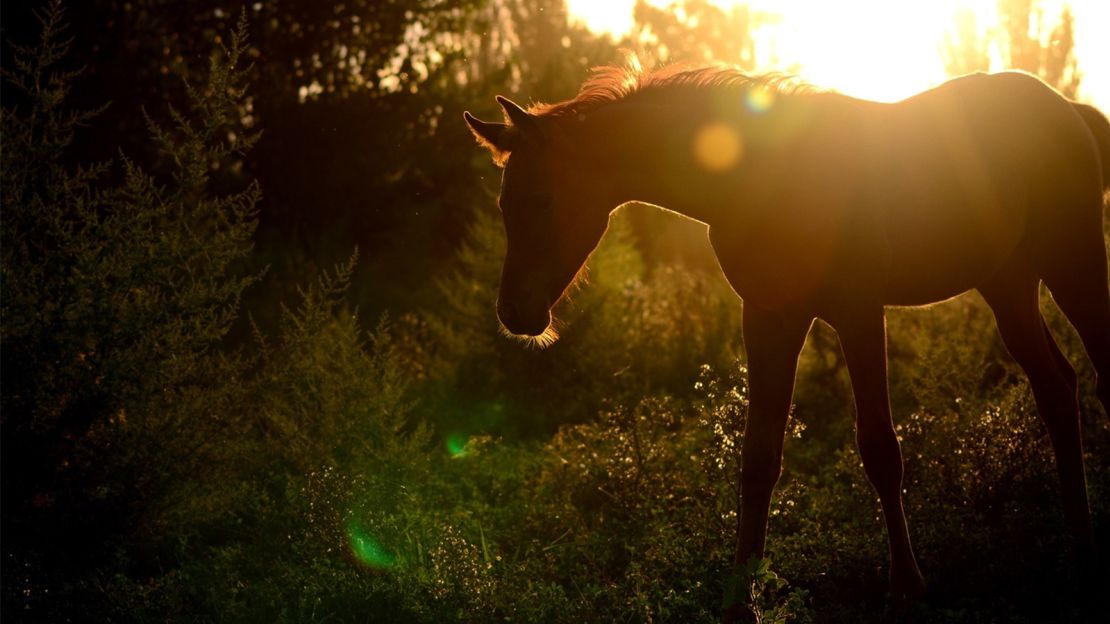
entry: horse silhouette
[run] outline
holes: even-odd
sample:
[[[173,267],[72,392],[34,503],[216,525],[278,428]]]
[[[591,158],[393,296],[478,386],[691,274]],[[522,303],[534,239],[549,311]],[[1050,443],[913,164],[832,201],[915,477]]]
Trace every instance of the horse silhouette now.
[[[1094,539],[1084,475],[1076,373],[1051,336],[1037,305],[1042,281],[1080,336],[1097,373],[1097,396],[1110,415],[1110,290],[1102,225],[1105,194],[1110,188],[1110,122],[1095,108],[1068,100],[1037,78],[1022,73],[976,74],[958,78],[897,103],[877,103],[797,85],[778,77],[752,77],[731,68],[675,68],[652,71],[610,67],[598,69],[573,100],[525,109],[498,95],[508,123],[488,123],[463,114],[472,132],[504,169],[499,202],[508,238],[496,312],[505,329],[544,344],[554,340],[551,313],[606,230],[612,210],[631,201],[650,203],[704,223],[724,274],[743,302],[743,332],[749,371],[750,403],[742,447],[741,505],[735,563],[763,557],[770,499],[781,471],[783,442],[800,350],[815,317],[836,329],[852,382],[856,411],[856,438],[867,476],[879,496],[888,535],[892,593],[921,597],[926,588],[913,553],[901,497],[903,466],[888,396],[884,306],[927,306],[975,288],[992,309],[1003,341],[1028,378],[1054,450],[1067,527],[1080,545],[1093,551]]]

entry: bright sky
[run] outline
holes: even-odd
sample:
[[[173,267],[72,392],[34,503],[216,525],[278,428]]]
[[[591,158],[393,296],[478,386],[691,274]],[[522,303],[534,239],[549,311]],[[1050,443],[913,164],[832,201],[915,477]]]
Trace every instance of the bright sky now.
[[[947,30],[953,27],[955,13],[963,6],[975,12],[980,28],[997,26],[996,0],[751,0],[747,2],[753,9],[783,16],[777,24],[765,26],[756,32],[757,61],[768,65],[759,69],[796,69],[802,78],[818,86],[833,88],[849,95],[892,102],[943,82],[946,78],[939,49]],[[1069,0],[1075,20],[1075,49],[1082,78],[1079,97],[1110,111],[1110,36],[1105,29],[1110,23],[1110,0]],[[633,0],[567,0],[571,14],[595,30],[621,34],[631,29]],[[1041,0],[1046,22],[1053,23],[1064,4],[1064,0]],[[744,0],[713,0],[724,6]],[[652,0],[655,5],[669,4],[664,0]]]

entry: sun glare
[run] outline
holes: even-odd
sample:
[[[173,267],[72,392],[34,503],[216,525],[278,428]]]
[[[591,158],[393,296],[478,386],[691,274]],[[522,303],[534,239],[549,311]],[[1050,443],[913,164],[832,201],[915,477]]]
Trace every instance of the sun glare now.
[[[630,30],[633,24],[633,8],[636,0],[566,0],[567,7],[571,16],[581,21],[591,29],[597,32],[606,32],[616,35],[622,34]]]
[[[753,10],[779,16],[773,23],[763,25],[754,33],[759,70],[786,70],[819,87],[831,88],[853,96],[883,101],[895,101],[941,83],[947,78],[940,53],[946,34],[953,30],[958,12],[971,12],[980,31],[998,29],[997,0],[839,0],[835,2],[800,0],[712,0],[722,6],[747,3]],[[1103,31],[1110,18],[1110,2],[1103,0],[1041,0],[1039,5],[1047,24],[1054,23],[1066,3],[1075,15],[1075,50],[1083,77],[1080,96],[1106,108],[1110,102],[1110,42]],[[622,34],[631,30],[634,0],[566,0],[571,15],[595,31]],[[653,5],[667,6],[669,0],[650,0]]]
[[[895,2],[880,0],[842,0],[832,3],[787,0],[782,2],[760,2],[755,5],[762,10],[780,13],[783,19],[756,32],[758,49],[757,56],[777,65],[794,66],[802,78],[819,86],[831,88],[854,96],[884,101],[894,101],[941,82],[945,76],[938,50],[946,29],[952,25],[957,2],[942,0],[923,2]],[[977,23],[989,23],[989,16],[977,15]]]

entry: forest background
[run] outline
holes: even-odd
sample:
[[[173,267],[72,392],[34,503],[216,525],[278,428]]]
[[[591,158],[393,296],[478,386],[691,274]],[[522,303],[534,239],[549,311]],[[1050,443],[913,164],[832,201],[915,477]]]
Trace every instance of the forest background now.
[[[621,48],[636,49],[644,62],[721,61],[764,70],[750,33],[772,14],[692,0],[661,6],[637,2],[632,31],[620,40],[586,30],[558,0],[176,2],[93,0],[0,5],[3,43],[0,311],[2,315],[2,609],[10,621],[553,622],[715,622],[729,567],[736,520],[738,441],[746,406],[739,302],[728,288],[705,242],[704,227],[636,204],[623,208],[590,264],[590,283],[562,307],[563,339],[545,351],[530,350],[500,336],[493,308],[504,240],[495,204],[499,173],[460,122],[463,109],[496,120],[495,93],[542,102],[569,98],[594,66],[622,61]],[[892,401],[906,460],[906,506],[931,595],[921,604],[891,604],[885,596],[885,544],[878,507],[853,446],[851,392],[834,332],[818,325],[803,354],[784,474],[772,510],[768,567],[757,569],[751,591],[763,622],[1076,622],[1104,613],[1104,570],[1083,576],[1070,565],[1048,443],[1019,370],[1006,356],[983,302],[972,294],[927,310],[895,310],[890,317]],[[1074,97],[1083,75],[1072,52],[1072,14],[1047,15],[1031,0],[1000,0],[1003,27],[990,42],[957,20],[941,53],[952,75],[990,67],[990,49]],[[1071,329],[1046,299],[1050,323],[1080,371],[1089,483],[1098,537],[1110,544],[1110,431],[1093,398],[1089,369]]]

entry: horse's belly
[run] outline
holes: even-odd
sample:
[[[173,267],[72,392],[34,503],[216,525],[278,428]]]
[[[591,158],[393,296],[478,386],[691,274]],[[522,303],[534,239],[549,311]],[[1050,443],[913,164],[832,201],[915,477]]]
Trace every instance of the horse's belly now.
[[[911,205],[900,215],[892,215],[887,228],[890,260],[884,282],[884,298],[891,305],[923,305],[944,300],[984,284],[1017,252],[1024,234],[1026,217],[1023,207],[991,199],[978,198],[972,202],[950,202],[918,209]]]
[[[890,248],[891,264],[885,290],[892,303],[921,304],[944,299],[984,284],[1012,259],[1025,260],[1034,268],[1047,239],[1063,239],[1076,215],[1070,206],[1087,204],[1075,197],[1085,191],[1080,173],[1090,166],[1090,136],[1067,102],[1034,78],[1018,74],[964,78],[905,102],[881,126],[887,150],[877,168],[876,196],[886,220],[884,226]]]

